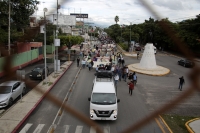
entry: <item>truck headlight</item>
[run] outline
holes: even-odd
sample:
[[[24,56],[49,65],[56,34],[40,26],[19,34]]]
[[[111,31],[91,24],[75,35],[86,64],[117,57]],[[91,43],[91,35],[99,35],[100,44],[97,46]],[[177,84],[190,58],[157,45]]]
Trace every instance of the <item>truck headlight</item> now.
[[[90,109],[90,113],[94,113],[94,110],[92,109]]]
[[[117,110],[115,110],[114,109],[113,114],[117,115]]]

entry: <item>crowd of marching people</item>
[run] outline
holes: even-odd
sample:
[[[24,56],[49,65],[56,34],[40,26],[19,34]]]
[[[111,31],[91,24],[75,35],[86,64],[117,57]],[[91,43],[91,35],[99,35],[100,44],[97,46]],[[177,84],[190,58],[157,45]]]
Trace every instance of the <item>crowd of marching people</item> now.
[[[113,74],[116,87],[118,82],[121,81],[127,82],[127,83],[129,87],[129,94],[132,95],[132,90],[134,89],[134,85],[136,85],[137,81],[137,77],[135,72],[131,73],[128,68],[125,64],[125,60],[123,57],[121,52],[117,52],[116,49],[116,47],[112,47],[107,45],[106,48],[102,45],[97,45],[99,44],[93,45],[93,48],[89,47],[88,50],[87,50],[82,46],[80,47],[81,51],[80,50],[80,55],[77,59],[77,67],[79,67],[79,62],[81,62],[81,66],[84,70],[84,68],[88,67],[89,71],[90,71],[94,68],[94,61],[97,61],[99,58],[99,64],[95,66],[96,67],[95,70],[97,72],[100,70],[108,70],[112,72]],[[103,61],[104,58],[108,59],[108,62],[105,64],[105,61]],[[107,49],[111,49],[111,50],[109,55]],[[102,51],[103,46],[105,48],[103,52]],[[101,64],[101,62],[104,62],[104,63]],[[129,81],[129,82],[126,81],[130,80]],[[104,53],[106,54],[101,54]]]

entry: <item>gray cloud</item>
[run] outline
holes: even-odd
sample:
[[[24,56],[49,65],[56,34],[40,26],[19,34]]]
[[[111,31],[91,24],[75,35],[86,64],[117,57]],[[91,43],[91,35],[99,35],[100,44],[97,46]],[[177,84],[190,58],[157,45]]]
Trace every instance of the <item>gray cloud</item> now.
[[[126,3],[128,2],[124,3],[129,6],[133,6],[132,5],[131,3]]]
[[[183,4],[181,0],[153,0],[154,5],[155,5],[163,7],[173,10],[183,10],[184,8]]]

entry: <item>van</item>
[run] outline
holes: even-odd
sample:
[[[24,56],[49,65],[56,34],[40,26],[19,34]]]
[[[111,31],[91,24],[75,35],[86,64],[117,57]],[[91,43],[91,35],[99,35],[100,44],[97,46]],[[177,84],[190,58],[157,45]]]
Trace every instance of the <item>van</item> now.
[[[95,78],[93,82],[93,87],[91,95],[91,97],[87,99],[90,101],[90,112],[89,110],[90,115],[90,119],[95,120],[117,120],[118,110],[118,102],[120,102],[120,101],[117,97],[116,89],[114,83],[113,76],[111,71],[99,71],[98,73],[97,71]]]

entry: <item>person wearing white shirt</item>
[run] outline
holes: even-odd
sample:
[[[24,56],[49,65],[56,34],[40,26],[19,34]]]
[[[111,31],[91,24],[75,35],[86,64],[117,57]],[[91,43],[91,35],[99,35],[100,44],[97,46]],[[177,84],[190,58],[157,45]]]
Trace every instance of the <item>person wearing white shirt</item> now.
[[[116,73],[114,77],[115,85],[117,88],[117,83],[119,79],[119,75]]]
[[[81,63],[82,64],[82,68],[85,68],[86,61],[83,59]]]

